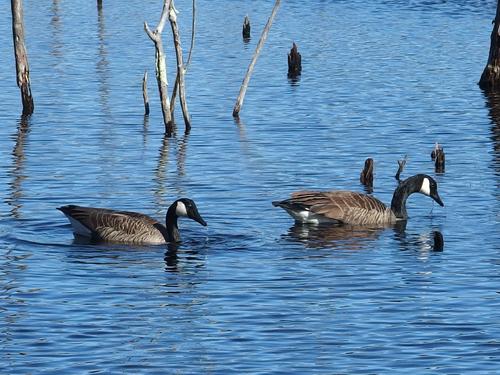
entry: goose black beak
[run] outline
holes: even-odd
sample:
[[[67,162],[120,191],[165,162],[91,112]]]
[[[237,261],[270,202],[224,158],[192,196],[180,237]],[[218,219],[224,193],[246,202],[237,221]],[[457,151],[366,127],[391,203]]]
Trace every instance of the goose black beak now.
[[[431,198],[435,201],[441,206],[442,206],[443,208],[444,204],[441,199],[439,195],[436,190],[436,192],[432,194],[431,193]]]
[[[197,222],[203,226],[207,226],[207,223],[205,221],[197,211],[190,216],[190,217]]]

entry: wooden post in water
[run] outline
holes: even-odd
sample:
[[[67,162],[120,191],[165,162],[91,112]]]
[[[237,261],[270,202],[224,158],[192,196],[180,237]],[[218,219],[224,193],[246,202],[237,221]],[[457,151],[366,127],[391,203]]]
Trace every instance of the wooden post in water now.
[[[148,95],[147,88],[147,76],[148,78],[147,69],[144,73],[142,85],[143,97],[145,110],[145,114],[146,116],[149,115],[150,112]]]
[[[248,15],[246,15],[244,19],[242,31],[242,35],[244,40],[249,40],[251,36],[251,28],[250,21]]]
[[[301,63],[301,55],[298,51],[297,45],[293,41],[293,45],[289,54],[288,55],[288,77],[290,78],[294,78],[298,77],[301,73],[302,68]]]
[[[11,0],[12,21],[13,41],[15,54],[17,79],[17,84],[20,89],[23,108],[22,115],[29,115],[33,113],[34,109],[34,103],[31,91],[29,75],[29,67],[26,47],[24,41],[24,33],[23,10],[22,0]]]
[[[481,76],[479,83],[478,83],[481,88],[485,90],[492,90],[500,87],[500,36],[499,32],[500,26],[500,0],[498,0],[497,5],[496,16],[493,21],[494,25],[491,35],[490,48],[488,60],[486,65]]]
[[[435,172],[438,173],[444,173],[445,169],[445,154],[443,149],[442,146],[437,143],[436,142],[434,150],[431,153],[431,159],[435,161]]]
[[[245,94],[248,86],[249,81],[258,57],[268,35],[271,26],[280,4],[280,0],[276,0],[274,7],[260,38],[250,64],[248,68],[240,89],[233,111],[233,117],[238,117],[243,103]]]
[[[170,102],[168,94],[167,68],[166,64],[166,60],[162,43],[161,34],[169,14],[170,2],[169,0],[164,0],[162,12],[159,23],[154,31],[151,30],[146,22],[144,22],[144,27],[145,31],[149,37],[154,43],[156,52],[155,57],[156,76],[159,90],[163,117],[166,133],[170,136],[173,132],[173,122],[170,110]]]
[[[373,175],[374,163],[372,158],[368,158],[365,160],[364,169],[361,171],[360,176],[360,182],[368,188],[371,189],[373,188]]]
[[[177,62],[177,71],[176,88],[178,84],[179,96],[185,124],[185,133],[189,133],[191,126],[191,122],[189,112],[187,106],[185,90],[185,70],[184,65],[180,38],[178,28],[176,14],[177,12],[174,6],[174,0],[171,0],[170,4],[169,15],[169,19],[171,26],[172,30]]]

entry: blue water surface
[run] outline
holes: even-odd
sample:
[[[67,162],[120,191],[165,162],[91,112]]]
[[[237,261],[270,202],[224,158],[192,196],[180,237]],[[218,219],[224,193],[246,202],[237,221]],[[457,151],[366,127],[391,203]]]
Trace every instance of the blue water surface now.
[[[196,38],[192,61],[186,75],[187,100],[192,120],[192,133],[185,135],[180,106],[175,110],[177,133],[165,138],[154,72],[154,47],[142,28],[145,20],[154,28],[161,12],[161,1],[105,1],[100,10],[94,2],[24,0],[24,17],[35,113],[22,119],[19,90],[16,86],[9,1],[0,3],[0,250],[0,372],[8,374],[58,373],[295,374],[313,373],[338,374],[473,374],[498,373],[500,359],[500,96],[484,93],[476,86],[488,56],[495,1],[283,1],[250,82],[238,122],[231,115],[245,73],[274,1],[197,0]],[[406,156],[408,161],[402,177],[424,172],[436,178],[445,208],[418,194],[408,200],[409,219],[405,226],[385,229],[337,228],[294,225],[288,214],[270,204],[300,189],[346,189],[364,192],[358,177],[367,156],[375,160],[374,196],[389,204],[396,184],[397,161]],[[183,195],[195,200],[208,228],[187,220],[180,223],[183,241],[178,247],[88,244],[74,240],[69,223],[56,208],[67,203],[138,211],[162,219],[170,203]],[[176,4],[185,57],[190,44],[192,1],[178,0]],[[295,41],[302,56],[303,73],[298,80],[287,79],[287,54]],[[163,32],[171,87],[174,81],[175,57],[169,24]],[[446,172],[436,174],[430,154],[437,141],[446,153]],[[144,116],[141,85],[144,71],[149,71],[150,116]],[[240,30],[245,14],[251,19],[252,38],[243,42]],[[436,230],[445,238],[443,252],[432,251]]]

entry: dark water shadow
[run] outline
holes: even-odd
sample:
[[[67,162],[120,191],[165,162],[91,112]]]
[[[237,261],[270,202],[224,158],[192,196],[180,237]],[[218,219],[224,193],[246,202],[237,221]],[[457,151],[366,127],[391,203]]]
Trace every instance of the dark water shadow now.
[[[24,173],[24,168],[26,156],[25,155],[25,147],[30,129],[30,116],[26,116],[22,115],[18,121],[17,131],[16,133],[14,147],[12,151],[13,161],[13,165],[9,174],[13,178],[9,184],[10,190],[9,196],[6,198],[6,202],[11,208],[10,212],[12,216],[17,219],[21,219],[21,212],[22,206],[21,199],[23,196],[22,184],[26,176]]]
[[[486,100],[485,104],[488,109],[490,120],[491,118],[491,138],[493,146],[493,155],[491,163],[494,174],[496,178],[496,196],[499,201],[500,199],[500,91],[486,91],[482,90]]]

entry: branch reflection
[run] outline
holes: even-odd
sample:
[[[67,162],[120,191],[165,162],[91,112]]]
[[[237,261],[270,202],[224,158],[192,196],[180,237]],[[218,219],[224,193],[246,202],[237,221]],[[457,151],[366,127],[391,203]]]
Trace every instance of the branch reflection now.
[[[52,16],[50,22],[51,27],[52,25],[52,42],[51,47],[50,54],[55,57],[63,57],[64,45],[61,39],[62,32],[61,29],[62,24],[61,21],[59,4],[59,0],[53,0],[51,10]]]
[[[99,58],[96,64],[96,72],[99,79],[99,95],[104,114],[110,115],[111,111],[108,101],[109,97],[109,64],[107,59],[108,51],[107,53],[106,41],[105,39],[106,35],[104,17],[103,13],[102,6],[98,7],[98,38],[99,42],[98,53]]]
[[[185,176],[185,165],[187,154],[189,134],[185,133],[179,141],[175,137],[171,137],[166,134],[163,137],[159,152],[158,162],[155,171],[155,180],[157,187],[154,191],[156,207],[165,207],[168,203],[164,198],[167,194],[168,190],[167,186],[168,174],[168,168],[170,152],[172,152],[171,142],[175,145],[174,151],[176,152],[176,166],[177,172],[176,177],[181,177]],[[175,187],[176,196],[184,194],[181,187],[177,182],[179,180],[172,180],[168,185]]]
[[[23,195],[22,188],[22,182],[27,177],[23,174],[25,158],[25,151],[24,149],[27,137],[30,130],[29,121],[30,117],[22,115],[19,121],[14,146],[12,153],[13,157],[13,167],[10,173],[12,176],[12,182],[9,184],[11,189],[10,196],[7,200],[7,204],[12,207],[11,212],[12,216],[18,219],[21,217],[20,211],[22,207],[20,200]]]

